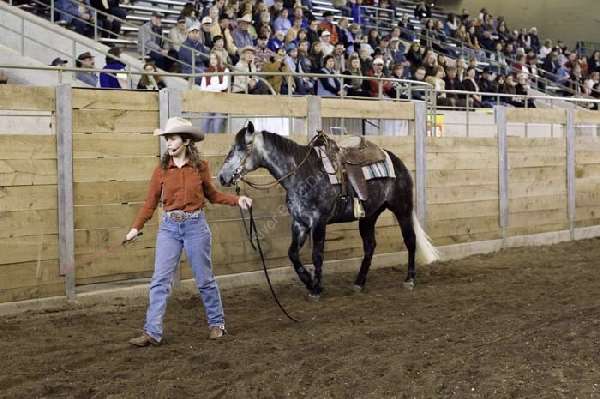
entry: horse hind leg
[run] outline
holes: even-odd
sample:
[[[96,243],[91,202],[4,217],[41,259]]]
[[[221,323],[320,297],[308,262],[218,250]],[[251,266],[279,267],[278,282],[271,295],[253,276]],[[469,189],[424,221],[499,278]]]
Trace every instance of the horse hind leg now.
[[[364,255],[359,272],[355,280],[354,285],[355,291],[362,291],[366,283],[367,276],[372,262],[372,258],[377,244],[375,236],[375,225],[378,218],[384,208],[382,208],[373,215],[367,218],[360,219],[359,224],[359,229],[363,244]]]
[[[313,286],[312,278],[310,274],[303,265],[300,259],[300,250],[303,246],[308,236],[307,232],[308,230],[305,226],[295,220],[292,224],[292,240],[288,252],[288,256],[292,263],[295,271],[308,290],[312,290]]]
[[[406,287],[410,289],[414,288],[416,281],[415,258],[417,242],[414,225],[413,223],[412,212],[393,211],[400,226],[403,238],[408,251],[408,267],[407,276],[404,283]]]

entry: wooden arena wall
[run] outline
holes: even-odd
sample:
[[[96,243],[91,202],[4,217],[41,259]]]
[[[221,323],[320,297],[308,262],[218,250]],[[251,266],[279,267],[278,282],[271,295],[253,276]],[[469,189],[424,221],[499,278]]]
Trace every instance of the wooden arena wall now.
[[[146,226],[142,237],[129,247],[122,247],[120,243],[144,200],[150,175],[159,160],[160,148],[158,139],[151,134],[168,115],[204,112],[211,110],[249,116],[262,115],[304,117],[309,119],[312,105],[304,98],[229,95],[197,92],[183,92],[175,106],[161,104],[163,93],[73,89],[71,93],[72,111],[72,206],[75,282],[79,285],[147,277],[152,275],[157,225],[160,219],[160,209]],[[513,138],[508,128],[506,144],[506,186],[502,192],[502,162],[498,138],[459,138],[429,137],[424,141],[426,224],[427,231],[437,246],[569,229],[567,162],[568,142],[566,138]],[[65,294],[65,277],[61,274],[59,258],[57,137],[54,122],[48,134],[0,132],[0,302],[14,301]],[[238,208],[208,205],[207,214],[212,229],[214,269],[218,275],[260,270],[259,258],[248,243]],[[287,251],[290,240],[290,220],[284,205],[285,193],[279,186],[260,192],[242,185],[242,191],[255,199],[255,213],[269,267],[289,266]],[[574,172],[576,189],[575,228],[600,224],[600,141],[595,137],[575,137],[574,142],[576,161]],[[0,87],[0,110],[56,112],[55,88],[9,86]],[[329,226],[325,259],[348,259],[362,256],[362,244],[356,223]],[[351,100],[337,101],[338,108],[329,100],[320,100],[320,117],[378,117],[376,103]],[[404,251],[400,230],[392,214],[386,211],[378,221],[377,254]],[[400,156],[415,177],[417,164],[415,136],[395,137],[371,136],[371,140]],[[233,140],[233,135],[208,135],[202,146],[203,155],[209,161],[213,175],[217,172]],[[549,120],[567,123],[565,112],[532,114],[532,110],[507,110],[506,119],[511,122],[532,122]],[[385,103],[380,112],[382,118],[415,119],[415,105],[410,103],[397,104]],[[597,113],[576,111],[572,123],[600,123]],[[250,174],[252,180],[263,183],[273,181],[263,170]],[[504,195],[507,203],[507,223],[503,227],[500,214]],[[181,278],[192,277],[183,256]],[[306,143],[304,131],[291,134],[295,141]],[[309,240],[302,253],[303,260],[310,262]]]

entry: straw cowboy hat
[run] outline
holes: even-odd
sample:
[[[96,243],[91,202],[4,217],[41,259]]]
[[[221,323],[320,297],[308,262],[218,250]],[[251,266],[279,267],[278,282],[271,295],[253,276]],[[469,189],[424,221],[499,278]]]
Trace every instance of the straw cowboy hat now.
[[[204,133],[198,128],[193,126],[191,122],[183,118],[179,117],[172,117],[167,120],[166,124],[164,129],[155,129],[154,136],[158,136],[170,134],[185,134],[190,135],[193,141],[202,141],[204,138]]]
[[[240,22],[252,23],[252,16],[250,14],[246,14],[242,16],[244,17],[238,18],[237,17],[237,21]]]

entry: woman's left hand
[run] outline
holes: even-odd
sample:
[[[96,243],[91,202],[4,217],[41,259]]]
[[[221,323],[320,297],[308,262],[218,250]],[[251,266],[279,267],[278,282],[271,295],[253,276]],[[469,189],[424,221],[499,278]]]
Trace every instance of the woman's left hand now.
[[[252,199],[248,197],[244,196],[242,196],[239,198],[238,205],[244,210],[246,210],[252,207]]]

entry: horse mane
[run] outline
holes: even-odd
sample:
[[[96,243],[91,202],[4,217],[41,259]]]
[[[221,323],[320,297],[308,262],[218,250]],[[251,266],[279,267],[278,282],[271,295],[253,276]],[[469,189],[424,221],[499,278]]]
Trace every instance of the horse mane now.
[[[283,151],[284,152],[293,156],[297,160],[303,159],[306,155],[307,150],[305,145],[301,145],[290,139],[281,135],[263,130],[262,133],[266,144]]]

